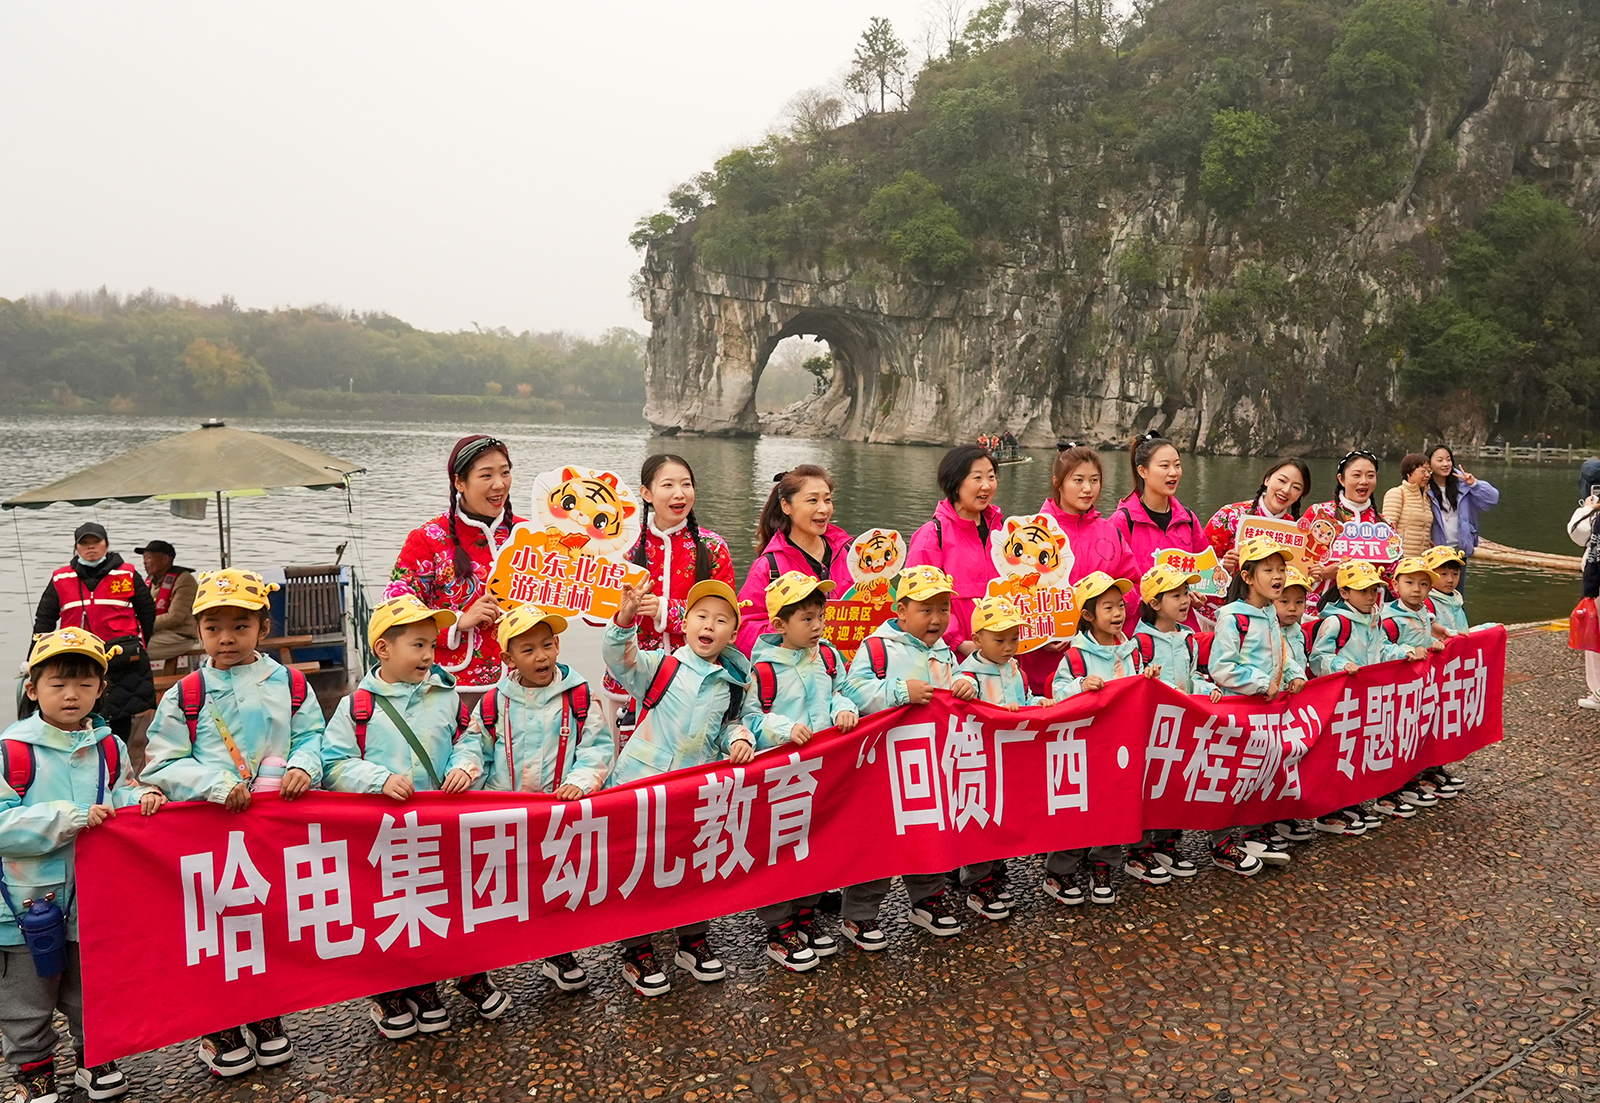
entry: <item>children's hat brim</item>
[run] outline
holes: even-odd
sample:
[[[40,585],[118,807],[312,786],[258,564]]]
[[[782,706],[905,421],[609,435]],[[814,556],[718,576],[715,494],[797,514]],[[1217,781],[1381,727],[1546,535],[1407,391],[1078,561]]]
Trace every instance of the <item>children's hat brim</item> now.
[[[542,624],[547,625],[553,634],[559,635],[567,629],[569,621],[563,615],[545,611],[537,606],[523,605],[512,610],[501,618],[497,626],[497,639],[503,652],[508,651],[513,640]]]
[[[769,619],[775,617],[784,607],[797,603],[818,590],[828,596],[836,586],[832,579],[820,579],[792,570],[772,581],[765,590],[765,606]]]
[[[685,599],[685,610],[691,609],[700,601],[708,597],[716,597],[728,603],[736,613],[740,610],[741,604],[733,588],[723,581],[715,579],[707,579],[696,583],[689,591]]]
[[[67,628],[40,635],[33,644],[26,664],[30,669],[54,657],[69,654],[83,655],[96,663],[102,671],[108,669],[109,659],[122,654],[120,646],[107,647],[99,637],[82,629]]]

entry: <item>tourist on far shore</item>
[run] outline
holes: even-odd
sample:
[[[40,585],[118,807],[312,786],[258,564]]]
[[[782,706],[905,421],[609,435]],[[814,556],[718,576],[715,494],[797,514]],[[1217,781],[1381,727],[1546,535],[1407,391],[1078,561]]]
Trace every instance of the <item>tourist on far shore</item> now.
[[[1458,548],[1470,562],[1479,541],[1478,514],[1499,504],[1499,492],[1494,486],[1457,466],[1451,448],[1439,443],[1426,452],[1432,476],[1427,489],[1433,515],[1431,544]],[[1463,591],[1468,571],[1464,568],[1457,590]]]
[[[748,656],[760,635],[771,630],[765,599],[768,585],[790,571],[797,571],[814,578],[835,582],[831,595],[838,599],[853,583],[850,566],[851,535],[831,521],[834,513],[833,482],[825,468],[807,463],[774,476],[774,485],[761,512],[757,530],[759,552],[738,595],[744,604],[737,647]]]
[[[1154,565],[1157,552],[1173,549],[1199,553],[1210,547],[1200,519],[1176,498],[1182,475],[1182,460],[1175,444],[1153,429],[1131,441],[1130,454],[1134,488],[1111,515],[1111,524],[1130,548],[1131,564],[1128,580],[1135,583]],[[1128,623],[1136,622],[1139,604],[1135,592],[1127,592]],[[1203,628],[1192,607],[1187,622],[1193,630]]]
[[[1401,464],[1402,483],[1384,493],[1381,512],[1401,538],[1404,557],[1422,556],[1434,543],[1432,536],[1434,515],[1423,489],[1430,481],[1432,470],[1426,457],[1420,453],[1410,453],[1403,457]]]
[[[944,497],[938,502],[932,518],[918,529],[909,542],[906,567],[932,565],[951,577],[956,587],[949,624],[943,636],[960,661],[976,649],[969,635],[974,603],[986,596],[987,584],[999,574],[989,555],[989,537],[1001,526],[1002,510],[992,503],[998,492],[997,470],[990,452],[978,446],[962,445],[949,450],[938,465],[937,478]]]

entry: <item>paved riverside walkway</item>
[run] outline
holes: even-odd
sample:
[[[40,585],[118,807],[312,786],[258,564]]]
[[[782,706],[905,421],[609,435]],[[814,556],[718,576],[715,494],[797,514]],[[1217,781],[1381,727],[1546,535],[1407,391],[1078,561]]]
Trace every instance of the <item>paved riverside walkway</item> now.
[[[1484,750],[1459,771],[1471,782],[1460,798],[1358,839],[1323,836],[1295,847],[1293,864],[1247,880],[1212,869],[1162,888],[1126,884],[1117,906],[1064,909],[1037,892],[1038,861],[1013,863],[1018,908],[1011,921],[989,925],[971,913],[963,936],[937,941],[908,927],[898,892],[885,907],[890,949],[870,956],[846,947],[811,973],[795,977],[766,961],[752,917],[719,921],[712,935],[731,971],[725,983],[703,986],[674,968],[670,995],[643,1001],[621,982],[610,947],[580,954],[595,980],[589,991],[562,995],[528,966],[496,974],[517,1002],[502,1022],[480,1023],[452,990],[456,1030],[391,1044],[378,1039],[360,1002],[289,1017],[299,1054],[291,1064],[228,1083],[209,1076],[186,1045],[127,1061],[138,1099],[261,1101],[662,1100],[858,1101],[959,1100],[1405,1101],[1600,1100],[1600,947],[1599,713],[1578,711],[1582,663],[1559,632],[1516,636],[1509,645],[1505,743]],[[150,1014],[183,994],[152,977]]]

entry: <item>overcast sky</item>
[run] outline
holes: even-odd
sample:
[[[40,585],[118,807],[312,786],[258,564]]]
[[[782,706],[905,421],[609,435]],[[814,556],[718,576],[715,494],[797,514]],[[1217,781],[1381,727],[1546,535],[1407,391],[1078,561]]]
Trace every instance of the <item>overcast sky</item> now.
[[[625,240],[637,218],[662,207],[666,191],[735,146],[761,138],[796,92],[838,77],[871,15],[887,16],[905,39],[919,38],[928,0],[818,0],[782,5],[753,0],[602,0],[522,3],[64,4],[0,0],[0,297],[105,286],[125,293],[149,287],[209,302],[229,293],[244,307],[331,303],[358,310],[384,310],[432,330],[496,326],[593,333],[614,325],[644,328],[627,283],[639,261]]]

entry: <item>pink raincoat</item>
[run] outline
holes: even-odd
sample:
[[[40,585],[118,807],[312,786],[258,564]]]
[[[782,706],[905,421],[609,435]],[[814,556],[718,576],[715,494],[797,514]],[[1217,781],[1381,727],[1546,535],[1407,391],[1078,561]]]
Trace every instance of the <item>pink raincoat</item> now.
[[[1126,542],[1131,556],[1131,573],[1127,577],[1137,583],[1154,564],[1156,552],[1175,548],[1199,553],[1211,547],[1201,520],[1176,498],[1171,499],[1172,516],[1168,528],[1164,531],[1152,520],[1138,493],[1131,493],[1121,501],[1109,520]],[[1131,624],[1137,616],[1139,600],[1137,584],[1128,596]],[[1192,606],[1188,622],[1191,628],[1198,630],[1199,624]]]
[[[791,542],[786,533],[775,533],[753,563],[739,594],[741,601],[749,603],[742,609],[741,624],[735,646],[748,657],[759,635],[770,630],[765,601],[765,590],[773,579],[791,571],[798,571],[815,577],[813,569],[805,554]],[[830,525],[823,537],[832,554],[826,564],[835,586],[829,598],[840,598],[853,583],[849,559],[852,538],[840,526]]]
[[[976,601],[986,595],[987,582],[999,576],[975,522],[962,519],[947,500],[941,500],[936,507],[933,518],[918,529],[910,541],[906,566],[933,565],[950,574],[957,591],[952,607],[952,620],[944,638],[953,650],[959,651],[960,645],[969,638],[971,617]],[[990,534],[1000,529],[1003,516],[1000,507],[991,504],[985,512],[984,519]]]

